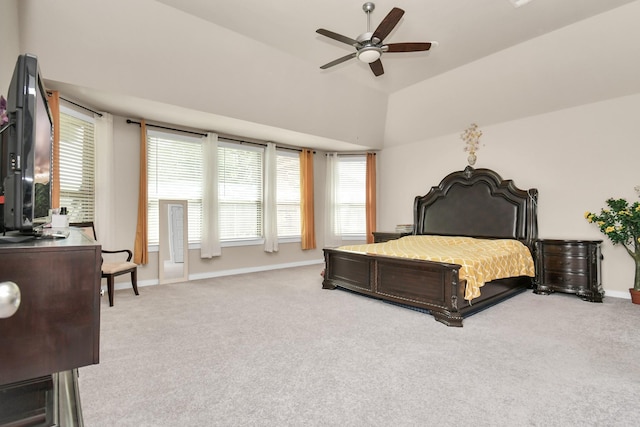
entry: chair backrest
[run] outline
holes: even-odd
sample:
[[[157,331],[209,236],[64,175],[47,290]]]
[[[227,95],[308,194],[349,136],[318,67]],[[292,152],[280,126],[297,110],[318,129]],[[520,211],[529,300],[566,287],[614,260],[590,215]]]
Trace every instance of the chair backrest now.
[[[69,226],[71,227],[78,228],[88,237],[92,239],[97,241],[97,236],[95,230],[94,223],[92,222],[79,222],[75,223],[70,223]]]

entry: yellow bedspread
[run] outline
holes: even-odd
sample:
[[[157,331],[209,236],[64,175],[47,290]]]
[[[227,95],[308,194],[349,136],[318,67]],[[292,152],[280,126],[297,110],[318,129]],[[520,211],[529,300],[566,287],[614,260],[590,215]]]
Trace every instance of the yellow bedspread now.
[[[485,283],[496,279],[519,276],[534,276],[534,263],[529,249],[519,241],[507,239],[482,239],[466,237],[431,236],[416,236],[412,235],[382,243],[342,246],[338,249],[364,253],[443,262],[462,265],[459,274],[461,280],[466,280],[465,299],[469,301],[480,296],[480,289]]]

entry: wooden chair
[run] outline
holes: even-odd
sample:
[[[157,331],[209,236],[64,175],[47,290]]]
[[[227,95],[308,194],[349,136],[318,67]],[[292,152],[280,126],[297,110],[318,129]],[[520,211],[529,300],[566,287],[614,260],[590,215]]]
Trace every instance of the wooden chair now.
[[[116,276],[130,273],[132,285],[135,295],[139,295],[137,285],[137,265],[131,261],[133,255],[131,250],[126,249],[113,251],[102,249],[102,254],[116,254],[120,253],[127,254],[127,261],[106,262],[102,261],[101,272],[101,277],[107,279],[107,286],[109,302],[110,307],[114,305],[114,280]],[[69,223],[70,227],[79,228],[89,237],[97,241],[97,237],[93,222],[81,222],[77,223]]]

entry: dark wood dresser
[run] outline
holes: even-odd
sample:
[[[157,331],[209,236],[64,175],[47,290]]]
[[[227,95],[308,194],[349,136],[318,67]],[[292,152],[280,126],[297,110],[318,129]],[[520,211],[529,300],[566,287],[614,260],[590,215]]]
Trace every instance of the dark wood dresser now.
[[[101,249],[98,244],[77,231],[72,231],[66,239],[43,239],[20,243],[0,243],[0,282],[14,282],[20,289],[21,301],[17,311],[9,318],[0,318],[0,399],[4,404],[0,406],[0,425],[47,425],[52,418],[50,404],[59,400],[51,395],[57,388],[56,383],[62,372],[72,372],[79,367],[99,363]],[[25,408],[24,416],[43,420],[38,424],[21,423],[20,406]]]
[[[603,302],[604,292],[601,282],[601,246],[602,240],[561,240],[541,239],[536,242],[536,273],[534,293],[545,295],[554,292],[560,292],[576,294],[584,300],[594,302]]]

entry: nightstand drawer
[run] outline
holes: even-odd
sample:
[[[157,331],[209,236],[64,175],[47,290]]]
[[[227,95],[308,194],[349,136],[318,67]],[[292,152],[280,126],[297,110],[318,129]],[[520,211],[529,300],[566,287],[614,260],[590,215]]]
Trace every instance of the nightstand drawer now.
[[[544,251],[548,256],[552,257],[569,257],[573,256],[584,257],[587,255],[589,249],[589,245],[582,243],[570,244],[562,243],[557,244],[544,245]]]
[[[542,283],[553,284],[557,286],[570,287],[574,288],[583,287],[588,287],[589,283],[588,278],[588,274],[580,274],[576,272],[556,272],[547,270],[543,274]]]
[[[545,271],[565,272],[576,273],[586,273],[589,269],[589,257],[572,257],[552,256],[547,253],[544,259],[544,267]]]

